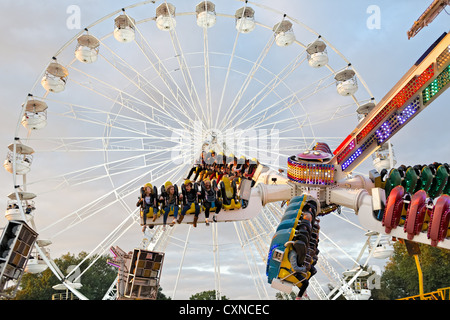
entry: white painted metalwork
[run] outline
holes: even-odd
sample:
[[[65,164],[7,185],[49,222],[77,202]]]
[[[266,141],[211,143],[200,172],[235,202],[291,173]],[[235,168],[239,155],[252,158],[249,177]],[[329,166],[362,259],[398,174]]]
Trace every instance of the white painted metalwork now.
[[[179,183],[188,170],[210,132],[229,133],[230,141],[215,144],[224,148],[223,152],[267,162],[274,169],[286,169],[286,158],[331,135],[327,128],[331,125],[343,126],[359,106],[373,98],[364,82],[355,71],[355,76],[364,89],[343,104],[319,103],[322,97],[335,93],[335,74],[347,68],[349,61],[324,38],[320,38],[328,49],[329,61],[318,74],[308,64],[306,48],[301,39],[291,38],[289,48],[279,48],[274,34],[289,33],[290,28],[284,30],[284,24],[276,28],[256,19],[260,10],[291,23],[292,28],[303,29],[316,38],[320,35],[291,16],[247,0],[243,12],[230,11],[222,0],[219,13],[208,1],[192,5],[192,12],[177,12],[175,25],[175,9],[162,12],[155,10],[168,5],[166,1],[142,1],[111,13],[86,27],[99,43],[91,46],[82,38],[86,31],[81,31],[59,49],[54,56],[61,64],[50,70],[46,67],[40,79],[47,78],[44,90],[36,83],[24,103],[15,134],[36,151],[35,157],[39,157],[39,167],[31,173],[19,177],[21,170],[17,162],[12,162],[13,184],[17,192],[29,190],[39,193],[35,218],[41,235],[65,252],[77,247],[89,252],[88,257],[104,254],[110,246],[126,237],[131,237],[130,243],[137,243],[140,232],[138,213],[135,204],[139,188],[149,180],[158,187],[168,181]],[[265,259],[264,252],[283,212],[278,204],[268,204],[254,220],[239,223],[241,242],[263,299],[268,296],[257,262]],[[45,127],[36,135],[24,128],[23,118],[27,112],[27,103],[38,100],[48,104]],[[170,233],[156,226],[149,246],[164,248],[170,241]],[[221,293],[220,271],[218,230],[213,226],[216,279],[216,292]],[[71,275],[64,275],[53,262],[54,257],[46,256],[45,261],[61,281],[80,298],[86,298],[64,281]],[[214,32],[224,27],[220,22],[227,19],[236,22],[218,47]],[[80,39],[93,55],[86,59],[85,51],[78,53],[82,61],[73,57]],[[151,41],[146,30],[153,27],[159,41]],[[57,86],[51,89],[49,79],[50,71],[56,76]],[[16,140],[11,149],[14,156],[20,155]],[[157,17],[149,16],[142,18],[142,12],[157,12]],[[261,144],[251,144],[255,139],[249,132],[258,136]],[[51,209],[55,213],[51,217],[43,215]],[[343,137],[334,137],[332,143],[337,144]],[[203,29],[186,27],[195,25],[195,20]],[[248,37],[253,37],[253,45],[248,47]],[[70,85],[70,95],[62,92]],[[82,237],[88,229],[92,237]],[[24,206],[19,206],[20,213],[24,215]],[[168,32],[158,32],[160,26]]]
[[[64,91],[68,76],[69,75],[67,69],[62,65],[57,62],[55,57],[54,62],[50,63],[46,70],[45,74],[41,81],[41,83],[44,89],[50,92],[57,93]]]
[[[98,60],[99,46],[99,40],[92,35],[86,34],[78,37],[77,41],[78,43],[75,51],[75,55],[77,59],[81,62],[86,63],[92,63]]]
[[[169,3],[164,3],[157,7],[156,12],[156,23],[158,28],[163,31],[168,31],[173,29],[176,27],[175,10],[175,6]]]

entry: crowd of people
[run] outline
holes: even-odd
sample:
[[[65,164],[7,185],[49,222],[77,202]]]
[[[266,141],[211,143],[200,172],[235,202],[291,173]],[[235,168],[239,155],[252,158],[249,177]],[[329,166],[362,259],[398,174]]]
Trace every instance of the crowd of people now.
[[[250,160],[243,157],[237,158],[233,155],[226,157],[222,154],[217,154],[213,151],[209,152],[203,152],[201,156],[196,163],[191,169],[181,185],[181,190],[178,190],[178,186],[167,182],[163,187],[162,185],[160,195],[157,188],[148,183],[141,188],[141,194],[136,205],[141,208],[143,230],[144,232],[147,225],[147,218],[151,217],[152,221],[155,222],[159,212],[163,217],[163,227],[166,227],[169,215],[173,215],[173,220],[168,224],[171,226],[182,222],[187,213],[194,213],[193,226],[196,227],[200,212],[204,209],[205,215],[205,222],[208,227],[210,223],[210,215],[213,211],[212,219],[215,223],[217,216],[220,212],[224,203],[224,196],[218,186],[221,180],[226,176],[231,185],[238,187],[243,179],[247,179],[251,180],[258,164],[255,159]],[[150,228],[154,227],[150,224]]]
[[[26,205],[22,204],[24,205],[22,205],[24,209],[26,214],[32,214],[30,213],[36,209],[37,208],[33,207],[35,206],[30,204]],[[17,202],[13,203],[9,203],[7,207],[7,210],[15,209],[19,209],[19,206]]]
[[[311,200],[303,206],[301,219],[298,224],[293,239],[284,244],[288,251],[288,258],[295,277],[302,283],[296,299],[301,299],[309,284],[309,279],[317,273],[315,266],[317,262],[319,251],[318,247],[320,226],[319,225],[320,220],[316,217],[317,209],[315,205]]]
[[[213,180],[215,178],[218,184],[223,176],[227,176],[230,181],[235,181],[238,185],[241,179],[252,179],[257,167],[258,163],[256,159],[249,159],[242,156],[239,159],[232,154],[226,156],[222,153],[217,154],[212,150],[207,153],[203,152],[200,158],[197,162],[191,169],[185,179],[190,179],[193,174],[193,181],[201,182],[205,179]]]

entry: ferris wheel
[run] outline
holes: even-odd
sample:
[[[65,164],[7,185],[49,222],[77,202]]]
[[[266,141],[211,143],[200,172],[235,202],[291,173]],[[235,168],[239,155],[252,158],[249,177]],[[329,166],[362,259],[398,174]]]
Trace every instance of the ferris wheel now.
[[[147,183],[160,187],[168,181],[180,184],[203,150],[212,150],[223,155],[255,159],[273,170],[287,172],[287,158],[301,151],[311,149],[317,142],[327,141],[333,150],[343,140],[347,128],[353,128],[357,120],[357,110],[364,112],[374,104],[374,98],[355,68],[326,38],[289,14],[249,1],[172,1],[143,1],[111,13],[88,26],[63,45],[46,64],[41,76],[26,98],[18,122],[14,142],[10,145],[5,168],[12,173],[14,192],[10,197],[20,207],[9,213],[24,217],[40,233],[36,247],[43,260],[28,264],[37,272],[49,267],[62,282],[69,276],[52,263],[57,254],[85,250],[91,256],[105,254],[113,244],[138,244],[143,236],[139,224],[139,210],[135,205],[140,188]],[[236,231],[236,238],[255,274],[266,255],[271,236],[282,215],[282,203],[268,203],[255,219],[234,222],[228,225]],[[172,235],[185,226],[165,227],[159,225],[143,234],[145,239],[152,239],[153,247],[171,246]],[[214,244],[197,250],[219,249],[218,231],[224,232],[219,224],[212,224]],[[324,218],[321,233],[327,235],[327,224]],[[33,212],[25,213],[28,204],[33,204]],[[216,272],[216,290],[221,280]],[[203,226],[188,233],[202,232]],[[330,236],[329,243],[339,246]],[[258,297],[266,297],[265,288]],[[361,238],[361,248],[367,239]],[[340,248],[347,257],[352,255]]]

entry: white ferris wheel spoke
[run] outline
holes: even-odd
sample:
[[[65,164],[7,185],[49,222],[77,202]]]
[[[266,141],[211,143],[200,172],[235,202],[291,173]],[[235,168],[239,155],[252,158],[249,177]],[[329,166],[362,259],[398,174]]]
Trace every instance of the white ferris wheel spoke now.
[[[95,263],[99,259],[123,236],[133,227],[135,227],[136,223],[134,215],[138,211],[135,208],[134,212],[129,213],[127,217],[109,234],[102,240],[100,242],[95,248],[91,249],[87,256],[69,273],[65,277],[69,277],[78,268],[86,261],[87,261],[92,257],[94,258],[90,263],[73,281],[74,282],[78,281],[84,273],[88,271]]]
[[[171,138],[167,136],[167,131],[177,129],[164,122],[158,117],[149,118],[148,114],[144,114],[120,94],[119,98],[115,100],[111,99],[112,102],[120,105],[122,109],[127,109],[139,115],[139,117],[128,116],[117,112],[106,111],[99,108],[70,103],[54,99],[45,98],[45,100],[55,104],[61,105],[67,109],[66,111],[57,112],[55,111],[48,112],[59,117],[63,117],[101,126],[101,127],[110,128],[114,127],[115,130],[125,131],[125,133],[134,134],[138,136],[142,136],[149,139],[153,138],[171,142]],[[149,125],[154,125],[151,130],[147,129]],[[104,116],[100,120],[99,116]]]
[[[135,40],[135,42],[138,46],[140,50],[148,61],[152,66],[161,79],[173,96],[178,102],[182,106],[186,105],[191,110],[197,110],[197,104],[193,97],[195,93],[196,101],[199,103],[198,95],[191,77],[187,81],[186,85],[188,86],[189,94],[192,102],[190,102],[179,85],[170,74],[170,73],[166,68],[164,64],[156,53],[149,44],[146,38],[142,34],[140,30],[137,26],[137,24],[134,24],[136,30],[142,43],[139,43],[138,39]],[[147,52],[146,48],[150,51],[150,56]],[[158,60],[156,62],[152,61],[151,55],[154,60]],[[176,34],[174,31],[171,35]],[[185,71],[183,67],[180,68]],[[186,70],[189,70],[187,67],[186,66]],[[183,60],[184,62],[184,55]]]
[[[241,32],[237,32],[236,35],[234,42],[233,47],[229,61],[225,77],[224,84],[222,90],[221,97],[219,103],[215,124],[216,129],[218,126],[218,122],[221,116],[221,111],[225,94],[228,85],[228,81],[230,73],[232,69],[232,65],[235,55],[237,45],[240,33]]]
[[[158,126],[164,127],[171,126],[167,123],[161,123],[157,121],[149,115],[138,109],[123,102],[118,102],[116,98],[115,101],[112,97],[105,92],[101,92],[100,89],[94,88],[93,85],[95,83],[104,87],[108,89],[112,89],[114,93],[116,93],[118,97],[127,97],[122,99],[126,101],[128,99],[133,102],[150,108],[153,110],[158,111],[157,108],[138,98],[118,88],[82,71],[72,66],[71,69],[79,72],[84,75],[90,79],[89,85],[73,80],[71,81],[83,87],[112,102],[121,105],[131,111],[138,114],[144,118],[149,122]],[[174,118],[167,118],[170,119]]]
[[[174,142],[174,139],[164,139],[157,136],[141,136],[137,137],[125,136],[109,136],[104,137],[56,137],[34,138],[28,138],[27,141],[33,143],[47,144],[43,147],[39,147],[39,152],[47,153],[48,152],[149,152],[139,156],[147,155],[158,152],[165,151],[181,151],[182,146],[178,145],[177,146],[157,145],[160,143]]]
[[[240,110],[224,125],[226,126],[233,122],[238,116],[242,119],[246,119],[249,115],[255,108],[261,104],[261,102],[281,84],[299,67],[301,66],[306,59],[305,55],[305,51],[303,51],[290,63],[278,74],[269,82],[257,93],[255,95],[247,104],[240,108]],[[245,114],[241,114],[244,112],[245,110]]]
[[[207,124],[207,118],[204,111],[199,95],[197,91],[195,83],[186,60],[186,55],[183,50],[178,37],[178,34],[175,27],[175,29],[169,31],[175,55],[177,59],[179,66],[179,70],[182,74],[185,85],[188,91],[189,96],[191,101],[191,108],[197,118],[202,120],[204,124]]]
[[[151,158],[157,156],[159,152],[155,151],[128,157],[113,161],[106,161],[103,163],[59,175],[47,177],[45,179],[29,182],[25,185],[28,187],[36,185],[41,185],[50,182],[53,187],[47,191],[41,190],[40,194],[45,194],[59,189],[63,187],[77,186],[99,180],[110,178],[113,176],[127,174],[140,171],[149,167],[149,162],[159,170],[171,165],[166,158],[158,159]],[[141,165],[132,164],[137,160],[143,160]],[[183,158],[183,154],[178,155],[180,156],[172,159],[176,161]],[[152,175],[154,170],[148,171]],[[131,166],[126,166],[127,163],[131,163]],[[101,168],[102,174],[97,171]],[[91,173],[96,175],[87,175]]]
[[[56,237],[66,232],[81,223],[101,212],[113,206],[117,203],[121,203],[122,199],[137,192],[141,186],[139,185],[135,185],[138,181],[142,180],[144,177],[149,176],[151,172],[158,170],[157,176],[161,177],[172,172],[178,168],[172,168],[163,173],[159,171],[161,164],[150,171],[136,177],[106,193],[102,196],[88,203],[77,210],[69,213],[63,217],[55,221],[40,231],[45,231],[58,225],[70,219],[69,224],[64,227],[59,227],[58,232],[52,234],[52,238]],[[117,198],[110,200],[111,196],[115,196]]]
[[[274,117],[282,112],[291,108],[297,103],[301,103],[301,101],[305,100],[309,97],[316,94],[321,90],[323,90],[336,83],[335,81],[322,87],[321,85],[324,81],[333,75],[328,75],[324,78],[323,78],[308,86],[291,93],[290,95],[284,97],[280,97],[280,100],[268,106],[264,109],[254,113],[250,116],[241,118],[242,119],[233,125],[239,126],[247,122],[251,122],[257,119],[261,122],[265,121],[270,118]],[[311,87],[315,87],[313,92],[308,93],[304,96],[298,98],[298,94],[299,94]],[[285,106],[280,108],[279,105],[284,104]],[[272,109],[277,110],[274,113]]]
[[[236,95],[228,110],[223,119],[222,123],[226,124],[218,126],[223,129],[229,121],[229,117],[231,117],[248,87],[259,68],[262,64],[270,49],[275,41],[273,37],[270,37],[269,41],[268,41],[260,54],[258,58],[253,64],[252,68],[247,75],[247,76]]]
[[[319,131],[325,124],[355,115],[354,108],[362,102],[352,95],[353,102],[344,104],[333,100],[327,107],[313,108],[314,100],[335,84],[333,68],[328,64],[324,69],[330,73],[307,78],[308,85],[291,82],[307,63],[306,46],[296,39],[295,44],[302,49],[296,53],[290,49],[291,59],[281,60],[276,70],[267,62],[274,50],[274,29],[257,21],[257,27],[269,32],[270,40],[262,43],[252,59],[239,56],[243,37],[237,32],[229,52],[219,52],[214,49],[215,32],[202,27],[202,43],[196,38],[199,52],[188,52],[181,44],[186,31],[181,27],[152,34],[166,42],[164,47],[156,45],[145,36],[146,29],[142,25],[157,18],[150,17],[136,23],[131,19],[136,38],[128,47],[138,53],[136,61],[128,58],[121,44],[108,44],[113,32],[100,38],[99,64],[90,69],[88,64],[78,64],[75,59],[67,66],[70,71],[69,84],[76,91],[69,97],[73,102],[57,100],[54,94],[45,93],[43,100],[49,102],[49,124],[56,119],[67,123],[68,132],[50,132],[47,137],[35,136],[29,131],[26,139],[44,159],[54,156],[69,159],[77,157],[88,159],[84,166],[46,168],[33,180],[33,172],[22,180],[24,188],[37,188],[40,195],[58,194],[70,190],[88,190],[102,184],[107,191],[98,197],[95,192],[63,210],[57,218],[39,231],[60,239],[71,231],[79,230],[93,218],[113,210],[125,215],[103,239],[90,244],[89,254],[80,264],[95,256],[88,268],[118,240],[137,225],[139,213],[132,200],[145,180],[159,187],[161,181],[177,182],[191,163],[193,150],[198,153],[198,141],[203,142],[205,130],[232,128],[240,131],[234,137],[247,149],[241,154],[249,158],[268,155],[280,161],[276,168],[286,168],[286,158],[312,146],[316,141],[324,141],[337,145],[343,137],[330,137],[330,132],[320,135]],[[245,252],[249,266],[266,261],[268,246],[284,212],[279,203],[265,205],[259,216],[253,220],[234,224],[242,246],[253,250]],[[90,25],[88,29],[108,20],[126,10],[148,4],[152,9],[156,1],[143,1],[110,14]],[[256,286],[263,288],[265,283],[259,268],[249,268]],[[266,9],[281,18],[282,13],[251,1],[237,0],[244,3]],[[317,36],[318,34],[290,16],[283,14],[283,20],[288,19]],[[213,249],[218,252],[213,259],[218,259],[219,244],[213,232]],[[56,57],[76,41],[75,37],[57,52]],[[237,19],[234,15],[218,13],[217,18]],[[177,13],[177,18],[185,16],[194,17],[195,13]],[[337,218],[357,226],[344,216],[336,214]],[[259,297],[268,296],[267,291],[258,291]],[[232,82],[235,76],[242,81],[241,85]],[[348,61],[333,47],[336,53],[349,65]],[[216,285],[220,285],[220,274],[216,274]],[[324,235],[325,241],[334,244],[333,240]],[[249,135],[250,131],[258,133],[257,137]],[[216,273],[221,272],[215,260]],[[100,66],[108,70],[98,73]],[[174,136],[183,131],[183,138]],[[80,129],[84,125],[93,131]],[[51,190],[43,190],[45,185]]]
[[[210,129],[212,126],[212,116],[211,93],[210,70],[210,64],[208,36],[208,28],[203,28],[203,34],[204,56],[204,70],[205,92],[205,100],[206,100],[205,104],[207,123],[207,125]]]
[[[163,102],[163,104],[159,103],[157,98],[151,97],[152,101],[164,110],[174,108],[183,114],[187,118],[191,121],[194,121],[190,117],[183,104],[177,103],[173,101],[168,97],[160,90],[149,80],[142,73],[138,71],[125,60],[121,57],[113,50],[103,43],[102,42],[102,47],[104,47],[116,58],[113,62],[109,61],[115,68],[119,68],[119,65],[123,66],[127,71],[131,71],[135,74],[138,81],[137,87],[144,91],[144,87],[148,86],[151,90],[155,92],[162,97],[164,101],[168,101],[170,103],[166,109],[165,107],[165,103]],[[145,84],[141,86],[141,80]],[[103,56],[103,58],[107,58]],[[128,80],[130,80],[128,76]]]

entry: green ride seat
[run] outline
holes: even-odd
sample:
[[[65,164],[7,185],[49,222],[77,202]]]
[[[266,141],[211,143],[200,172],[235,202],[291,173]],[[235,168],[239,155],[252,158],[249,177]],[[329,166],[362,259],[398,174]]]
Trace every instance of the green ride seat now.
[[[424,166],[421,170],[420,176],[420,180],[417,186],[415,191],[423,190],[428,193],[430,187],[433,181],[434,176],[433,175],[432,171],[428,166]]]
[[[398,169],[394,168],[389,172],[389,175],[386,181],[385,188],[386,198],[388,197],[393,188],[402,184],[402,178],[400,173]]]
[[[405,192],[412,194],[412,192],[413,194],[415,189],[419,178],[414,168],[410,167],[406,169],[404,178],[402,182],[402,184],[405,190]]]
[[[436,169],[436,172],[433,181],[428,193],[431,198],[435,198],[441,195],[447,183],[449,175],[445,166],[441,165]]]

